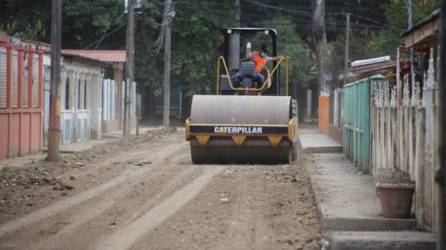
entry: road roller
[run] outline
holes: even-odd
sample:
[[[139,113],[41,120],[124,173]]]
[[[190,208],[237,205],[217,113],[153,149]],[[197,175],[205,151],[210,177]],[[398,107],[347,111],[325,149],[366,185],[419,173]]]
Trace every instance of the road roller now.
[[[288,164],[295,160],[297,155],[297,149],[296,145],[298,133],[297,102],[289,94],[288,57],[277,57],[277,30],[268,28],[223,28],[224,44],[223,55],[219,56],[217,64],[216,95],[194,95],[192,99],[191,114],[185,123],[186,138],[190,143],[191,156],[193,164]],[[247,59],[251,52],[251,46],[265,39],[271,52],[269,56],[277,58],[261,72],[264,80],[260,83],[254,81],[255,64],[252,60]],[[242,79],[237,83],[233,80],[236,73]]]

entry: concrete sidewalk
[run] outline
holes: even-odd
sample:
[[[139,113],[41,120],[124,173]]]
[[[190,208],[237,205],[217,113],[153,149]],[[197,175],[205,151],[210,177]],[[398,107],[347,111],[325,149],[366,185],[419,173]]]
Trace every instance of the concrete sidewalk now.
[[[94,146],[111,142],[117,141],[120,139],[116,138],[102,138],[98,140],[90,140],[81,142],[64,144],[60,144],[59,149],[61,154],[62,153],[67,153],[65,154],[72,153],[82,152],[84,151],[91,150]],[[43,152],[47,152],[47,148],[43,148]]]
[[[107,133],[103,133],[102,136],[102,138],[114,138],[118,139],[123,138],[123,131],[121,130],[115,130],[117,131],[112,131]],[[153,131],[162,129],[164,127],[158,126],[159,127],[151,126],[145,126],[139,128],[139,134],[141,135],[146,133],[150,131]],[[132,135],[130,136],[136,136],[136,129],[132,129],[130,134]]]
[[[319,213],[323,232],[331,244],[331,249],[418,249],[435,249],[435,240],[433,234],[415,231],[416,223],[414,219],[388,219],[380,216],[380,204],[375,191],[374,183],[371,176],[363,174],[343,153],[331,153],[325,147],[333,145],[333,140],[327,136],[321,134],[314,130],[305,130],[300,133],[310,136],[300,136],[302,151],[306,153],[304,157],[307,168],[310,173],[312,184]]]
[[[338,153],[342,152],[342,145],[337,142],[326,135],[320,133],[318,129],[299,129],[300,146],[301,152],[305,154],[324,153]]]

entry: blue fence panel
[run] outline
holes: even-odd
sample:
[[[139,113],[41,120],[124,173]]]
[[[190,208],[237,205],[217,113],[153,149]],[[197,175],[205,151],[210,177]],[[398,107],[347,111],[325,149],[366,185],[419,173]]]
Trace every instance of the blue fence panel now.
[[[370,118],[370,79],[362,79],[344,86],[343,89],[344,96],[343,101],[344,110],[342,119],[344,131],[344,140],[343,145],[345,154],[354,161],[355,165],[362,169],[365,172],[369,172],[370,166],[371,147]]]

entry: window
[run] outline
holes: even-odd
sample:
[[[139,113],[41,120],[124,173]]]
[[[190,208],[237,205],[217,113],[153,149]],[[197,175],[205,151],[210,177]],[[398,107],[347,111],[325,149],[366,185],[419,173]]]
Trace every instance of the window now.
[[[7,81],[7,60],[6,49],[2,47],[0,47],[0,108],[6,108],[7,98],[7,94],[6,96],[7,90],[7,85],[6,87]]]
[[[70,83],[69,78],[66,78],[65,89],[65,110],[69,110],[70,108]]]
[[[38,107],[39,89],[39,74],[40,74],[43,72],[39,72],[39,62],[38,55],[34,55],[33,60],[33,66],[32,68],[33,72],[32,91],[32,95],[33,107]]]
[[[12,67],[12,88],[11,103],[11,107],[16,108],[18,103],[18,84],[19,84],[18,80],[18,76],[19,72],[18,63],[19,57],[17,51],[13,50]],[[28,93],[26,92],[26,98],[24,101],[26,102],[24,106],[27,107],[28,103]],[[24,73],[26,68],[26,73],[28,73],[27,69],[27,65],[24,64]],[[29,91],[28,90],[28,85],[26,85],[26,91]],[[27,79],[29,78],[26,78],[26,84],[28,84]],[[21,90],[25,92],[25,89]]]
[[[84,80],[84,109],[87,109],[87,80]]]
[[[81,81],[79,78],[78,83],[78,92],[77,90],[78,104],[77,102],[78,109],[81,109],[81,92],[82,94],[81,89]]]

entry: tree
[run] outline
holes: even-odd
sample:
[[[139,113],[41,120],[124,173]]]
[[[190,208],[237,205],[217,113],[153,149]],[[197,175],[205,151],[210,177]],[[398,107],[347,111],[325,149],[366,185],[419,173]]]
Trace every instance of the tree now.
[[[388,23],[389,29],[385,29],[373,32],[368,47],[373,55],[395,55],[395,49],[401,44],[402,40],[400,34],[407,29],[407,13],[406,0],[393,0],[383,4],[383,6],[386,22]],[[413,19],[415,23],[432,13],[436,9],[440,7],[440,0],[431,0],[429,1],[414,1],[413,8]]]
[[[98,0],[94,1],[84,0],[64,0],[63,9],[63,39],[62,43],[65,48],[123,48],[124,46],[125,30],[124,6],[122,0]],[[23,39],[28,39],[50,43],[50,22],[51,0],[34,1],[24,0],[4,0],[0,2],[0,29],[10,35],[14,35]],[[103,43],[105,38],[108,38],[107,43]]]

